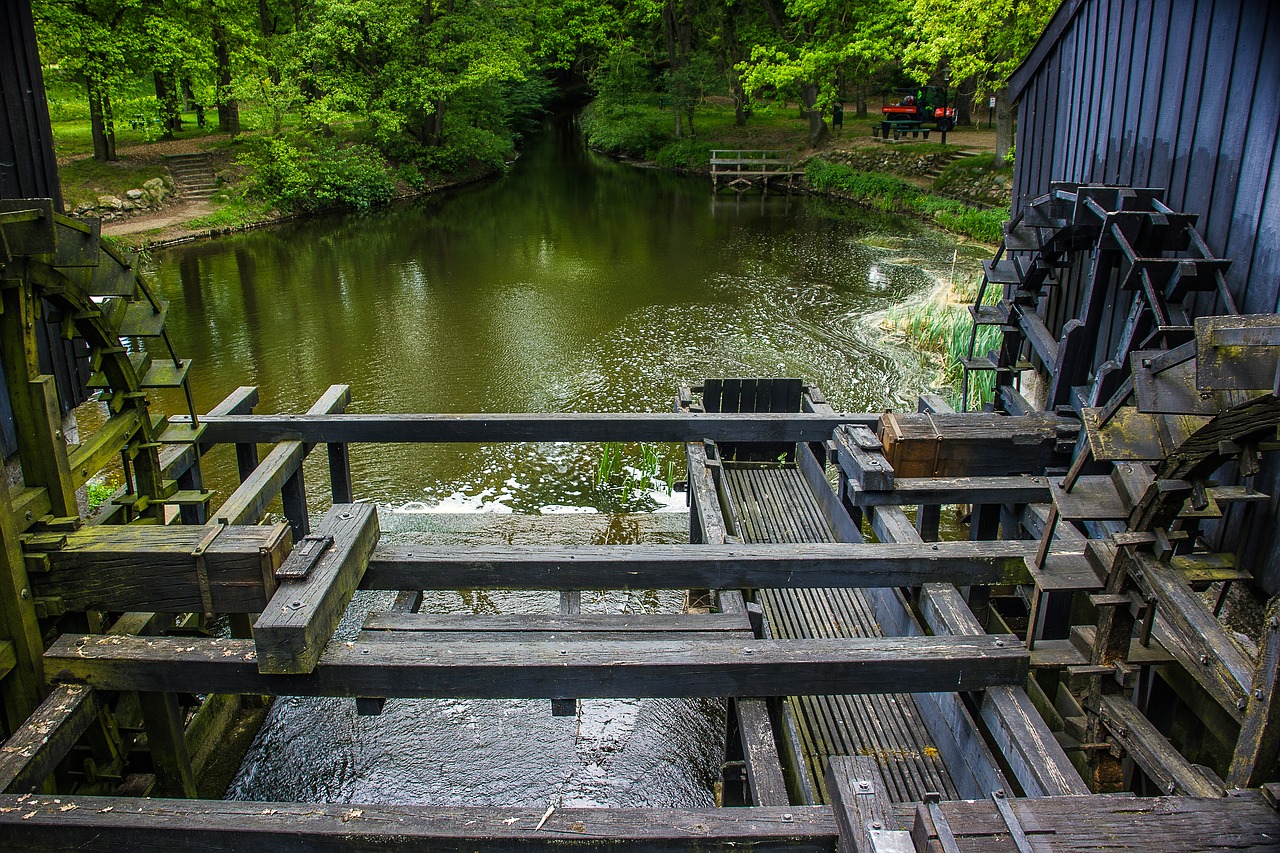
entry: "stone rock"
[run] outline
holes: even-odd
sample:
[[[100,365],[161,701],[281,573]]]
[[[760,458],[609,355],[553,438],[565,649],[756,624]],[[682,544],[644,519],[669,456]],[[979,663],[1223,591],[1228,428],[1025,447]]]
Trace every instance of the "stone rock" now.
[[[75,215],[83,215],[92,211],[96,208],[92,203],[82,203],[77,205],[74,211]]]
[[[143,191],[139,189],[128,189],[126,193],[127,198],[135,202],[142,199],[144,195]]]
[[[136,210],[140,206],[133,201],[127,200],[122,202],[121,207],[122,210],[129,211]]]
[[[98,207],[110,210],[121,210],[123,203],[121,199],[113,195],[104,195],[98,197]]]
[[[236,175],[231,169],[225,169],[215,172],[215,179],[220,184],[225,184],[234,182]]]

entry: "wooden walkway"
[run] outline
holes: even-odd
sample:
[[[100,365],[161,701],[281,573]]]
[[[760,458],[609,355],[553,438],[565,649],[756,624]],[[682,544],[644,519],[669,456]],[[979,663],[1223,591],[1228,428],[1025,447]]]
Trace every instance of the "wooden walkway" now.
[[[824,804],[828,799],[823,779],[830,756],[869,756],[875,758],[893,802],[917,802],[933,791],[950,800],[958,797],[956,786],[928,734],[911,694],[879,694],[855,696],[793,696],[785,700],[796,723],[809,786]],[[725,479],[733,504],[738,530],[746,543],[829,543],[837,541],[799,468],[728,463],[725,467]],[[866,595],[859,589],[826,588],[822,589],[760,589],[759,596],[765,615],[767,636],[778,639],[882,637]]]

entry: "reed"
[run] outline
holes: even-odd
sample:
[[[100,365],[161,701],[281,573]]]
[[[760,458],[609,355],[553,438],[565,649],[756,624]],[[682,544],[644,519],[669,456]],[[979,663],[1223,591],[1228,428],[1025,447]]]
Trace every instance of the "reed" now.
[[[881,326],[887,331],[903,336],[917,352],[923,362],[936,369],[933,385],[943,391],[953,405],[958,406],[963,372],[961,359],[968,356],[973,323],[968,306],[974,304],[981,277],[942,282],[925,299],[889,309]],[[994,394],[994,374],[981,372],[970,376],[970,405],[990,402]],[[982,326],[978,331],[973,353],[979,356],[999,346],[1000,340],[998,327]],[[988,287],[983,304],[996,304],[1001,296],[999,288]]]

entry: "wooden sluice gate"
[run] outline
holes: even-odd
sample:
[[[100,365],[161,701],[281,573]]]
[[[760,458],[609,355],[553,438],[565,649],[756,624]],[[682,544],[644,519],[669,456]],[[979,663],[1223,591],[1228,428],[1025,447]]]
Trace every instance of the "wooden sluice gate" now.
[[[783,159],[782,152],[765,150],[712,150],[709,162],[714,194],[723,189],[731,189],[740,194],[758,189],[767,196],[771,190],[787,193],[795,191],[805,172],[787,159]]]
[[[1000,321],[1002,346],[965,366],[996,373],[996,410],[958,413],[928,394],[914,413],[839,413],[800,379],[714,379],[678,391],[673,411],[656,413],[348,414],[349,389],[334,385],[304,414],[256,415],[257,389],[241,387],[211,411],[163,418],[149,409],[148,388],[185,386],[187,366],[164,336],[165,309],[127,259],[98,244],[96,233],[37,200],[0,206],[6,256],[0,260],[0,351],[20,479],[0,478],[0,688],[7,738],[0,752],[0,848],[19,850],[214,849],[530,849],[565,845],[681,850],[749,846],[830,851],[1090,850],[1104,837],[1114,850],[1280,850],[1274,783],[1280,778],[1280,605],[1269,606],[1256,651],[1229,633],[1202,592],[1206,584],[1248,583],[1249,575],[1204,533],[1225,507],[1262,501],[1250,478],[1277,440],[1280,315],[1189,318],[1168,307],[1169,294],[1218,286],[1214,260],[1163,257],[1196,244],[1151,193],[1059,187],[1015,225],[988,281],[1009,277],[1000,306],[975,306],[975,324]],[[744,804],[711,809],[550,809],[299,803],[235,803],[198,799],[200,772],[237,715],[260,707],[268,696],[347,697],[371,715],[389,698],[539,698],[558,714],[580,698],[705,697],[731,700],[724,801]],[[678,442],[688,458],[689,544],[457,546],[382,542],[375,509],[358,502],[352,443]],[[1135,282],[1124,350],[1091,388],[1081,385],[1076,325],[1055,345],[1041,332],[1032,308],[1070,253],[1090,250]],[[104,426],[68,446],[56,378],[42,373],[36,321],[55,323],[53,340],[83,341],[87,378],[110,413]],[[531,589],[563,592],[561,613],[449,616],[413,612],[415,595],[426,589]],[[606,616],[575,613],[575,590],[672,589],[704,592],[711,612]],[[369,617],[356,638],[333,643],[334,630],[358,589],[402,591],[406,605]],[[90,518],[80,514],[74,491],[111,460],[124,458],[128,486]],[[308,512],[301,465],[322,444],[327,450],[332,507],[317,520]],[[201,457],[234,445],[241,485],[224,498],[202,487]],[[1027,357],[1072,373],[1050,373],[1048,410],[1028,404],[1014,381]],[[1243,475],[1239,484],[1210,479],[1227,460]],[[940,519],[958,505],[966,521],[943,528]],[[213,616],[227,617],[229,637],[211,634]],[[277,498],[285,521],[263,523]]]

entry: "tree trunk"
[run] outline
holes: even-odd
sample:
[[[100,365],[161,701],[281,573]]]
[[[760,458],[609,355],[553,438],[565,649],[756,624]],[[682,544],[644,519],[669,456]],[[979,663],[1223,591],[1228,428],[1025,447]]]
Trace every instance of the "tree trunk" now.
[[[866,92],[866,83],[860,83],[856,88],[856,118],[866,118],[868,115],[868,104]]]
[[[114,130],[114,114],[108,89],[104,83],[100,89],[101,95],[101,103],[104,132],[108,160],[113,161],[118,160]]]
[[[995,155],[997,161],[1002,161],[1013,146],[1014,118],[1012,105],[1010,101],[1007,87],[1002,87],[995,92],[996,99],[995,116],[996,132]]]
[[[664,38],[668,56],[668,93],[672,103],[673,131],[674,139],[679,140],[683,138],[682,104],[680,103],[679,92],[680,87],[677,77],[681,66],[679,48],[677,39],[676,0],[667,0],[663,7],[662,18]]]
[[[103,162],[110,160],[106,138],[105,125],[99,86],[90,78],[86,77],[86,88],[89,104],[93,150],[95,160]]]
[[[172,76],[165,72],[154,70],[153,75],[153,80],[156,96],[160,103],[163,113],[163,129],[162,139],[172,139],[175,132],[181,129],[181,115],[179,111],[178,97]]]
[[[215,25],[212,29],[212,34],[216,67],[217,99],[219,130],[237,136],[241,131],[238,104],[231,92],[231,74],[229,52],[225,30],[221,25]]]
[[[818,90],[817,85],[812,83],[803,83],[800,88],[803,110],[807,116],[809,125],[808,136],[808,146],[814,148],[825,142],[829,135],[829,129],[824,120],[821,112],[816,105]]]
[[[972,116],[974,105],[974,98],[976,91],[976,78],[971,76],[961,80],[957,88],[955,105],[956,111],[956,125],[961,126],[972,126]]]
[[[264,39],[269,40],[276,30],[275,22],[269,11],[266,0],[258,0],[258,8],[260,28]],[[270,44],[265,47],[268,58],[268,76],[274,85],[279,85],[281,81],[281,74],[279,68],[271,59]]]
[[[740,74],[735,70],[731,72],[730,88],[734,105],[735,117],[735,126],[740,127],[745,126],[746,122],[745,102],[746,98],[743,88]]]

